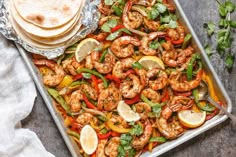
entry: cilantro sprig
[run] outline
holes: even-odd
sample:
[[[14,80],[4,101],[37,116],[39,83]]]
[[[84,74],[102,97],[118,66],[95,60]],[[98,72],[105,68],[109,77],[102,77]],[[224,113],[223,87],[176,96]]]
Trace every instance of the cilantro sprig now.
[[[218,4],[218,10],[220,17],[220,21],[219,19],[218,26],[219,30],[216,31],[216,30],[215,26],[217,25],[212,22],[210,22],[206,24],[204,24],[205,29],[206,28],[208,36],[211,37],[215,32],[216,34],[217,51],[223,56],[225,60],[225,64],[228,69],[232,69],[234,62],[234,58],[236,57],[232,54],[231,49],[233,39],[232,38],[232,28],[236,28],[236,21],[231,20],[230,16],[235,10],[235,5],[231,0],[227,0],[223,2],[220,0],[216,0],[216,1]],[[211,46],[207,44],[207,45],[205,48],[206,51],[208,55],[211,55],[213,51],[211,48]]]

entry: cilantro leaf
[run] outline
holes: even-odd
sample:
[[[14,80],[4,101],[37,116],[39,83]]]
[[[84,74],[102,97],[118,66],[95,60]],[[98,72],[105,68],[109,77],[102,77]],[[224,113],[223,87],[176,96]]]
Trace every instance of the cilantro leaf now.
[[[227,11],[224,5],[223,4],[219,5],[219,8],[218,8],[220,16],[225,17],[227,15]]]
[[[155,41],[150,42],[149,44],[149,48],[153,49],[154,50],[158,49],[158,48],[160,44],[159,45],[158,41],[155,40]]]
[[[235,9],[235,4],[230,1],[226,1],[225,4],[225,9],[229,12],[233,12]]]
[[[160,13],[164,13],[167,9],[168,8],[164,5],[160,3],[158,3],[155,5],[157,9]]]
[[[109,19],[107,23],[109,27],[113,28],[114,27],[118,24],[117,20],[115,19]]]
[[[210,56],[213,54],[212,49],[212,47],[211,46],[207,44],[207,46],[206,44],[204,48],[205,50],[207,55]]]
[[[124,32],[128,34],[131,34],[129,30],[125,28],[122,28],[110,34],[106,39],[107,40],[111,40],[109,41],[116,39],[122,31],[123,32]]]
[[[229,22],[231,27],[236,28],[236,21],[232,21],[232,20]]]
[[[104,0],[105,5],[111,5],[115,2],[113,0]]]
[[[227,68],[231,69],[233,66],[235,57],[230,54],[226,57],[225,63],[227,67]]]
[[[142,64],[138,63],[140,62],[136,62],[132,64],[133,69],[134,68],[141,69],[143,68]]]
[[[108,24],[109,23],[105,23],[101,26],[101,30],[105,32],[110,32],[111,30]]]
[[[205,23],[204,26],[205,29],[206,27],[207,31],[207,32],[209,36],[213,35],[213,34],[215,30],[215,24],[211,22],[207,23]]]
[[[154,20],[155,19],[159,16],[160,13],[159,12],[155,7],[152,7],[150,11],[148,13],[148,19]]]
[[[138,136],[142,134],[143,133],[143,129],[142,126],[137,124],[138,125],[133,125],[133,126],[130,131],[129,133],[132,135],[134,135]]]
[[[177,22],[171,19],[171,20],[168,25],[169,28],[177,28]]]

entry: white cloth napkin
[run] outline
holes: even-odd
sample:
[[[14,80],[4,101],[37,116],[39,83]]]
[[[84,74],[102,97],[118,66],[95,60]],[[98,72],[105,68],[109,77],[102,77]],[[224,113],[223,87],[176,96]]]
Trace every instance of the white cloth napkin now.
[[[35,86],[18,52],[15,47],[11,44],[0,34],[0,157],[54,157],[53,155],[46,151],[41,142],[35,133],[27,129],[19,128],[15,126],[20,123],[20,121],[28,116],[32,109],[36,95],[36,91]]]

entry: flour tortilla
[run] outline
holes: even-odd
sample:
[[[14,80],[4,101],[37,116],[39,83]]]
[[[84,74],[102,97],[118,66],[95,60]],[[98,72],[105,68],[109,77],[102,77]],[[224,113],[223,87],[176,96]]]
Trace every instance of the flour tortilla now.
[[[80,8],[82,0],[29,0],[13,0],[14,4],[15,7],[21,17],[27,21],[33,24],[43,28],[53,28],[61,26],[69,22],[78,12]]]
[[[46,38],[53,38],[60,37],[65,34],[69,32],[77,24],[80,19],[80,14],[82,10],[85,3],[85,0],[80,0],[82,1],[81,4],[80,9],[74,18],[66,24],[60,27],[59,27],[52,29],[45,29],[37,26],[24,20],[18,13],[13,3],[11,5],[11,13],[14,19],[21,28],[31,36],[41,39]]]
[[[32,35],[26,32],[25,33],[28,37],[37,42],[40,43],[48,45],[54,45],[61,44],[65,43],[75,35],[80,29],[82,24],[81,21],[82,18],[79,19],[79,20],[71,30],[65,34],[64,34],[60,37],[61,36],[54,38],[42,38],[35,36]]]
[[[42,44],[31,39],[26,35],[24,31],[16,22],[13,18],[11,14],[10,14],[9,18],[14,30],[15,30],[16,34],[21,37],[22,41],[23,40],[30,45],[40,49],[45,50],[53,49],[64,45],[62,44],[50,45]]]

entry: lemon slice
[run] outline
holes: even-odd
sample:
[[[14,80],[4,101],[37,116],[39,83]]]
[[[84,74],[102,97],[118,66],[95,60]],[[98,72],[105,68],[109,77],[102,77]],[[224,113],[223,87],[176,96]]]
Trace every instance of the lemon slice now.
[[[96,133],[94,129],[89,125],[85,125],[82,129],[80,133],[80,142],[83,149],[86,154],[90,155],[95,152],[96,149],[98,145],[98,138]]]
[[[155,56],[143,56],[138,62],[143,65],[144,68],[148,69],[159,68],[164,70],[165,69],[163,61],[159,58]]]
[[[135,112],[131,109],[129,105],[127,105],[124,101],[120,101],[118,104],[117,110],[118,110],[119,115],[127,121],[127,122],[138,121],[140,118],[139,114]]]
[[[181,123],[183,125],[190,128],[194,128],[198,127],[204,123],[205,121],[206,116],[206,112],[205,111],[203,112],[196,112],[192,110],[185,110],[178,112],[178,116]]]
[[[77,47],[75,53],[76,60],[79,62],[83,60],[85,57],[86,59],[86,56],[90,54],[90,52],[100,44],[98,41],[92,38],[87,38],[83,40],[77,45]]]

